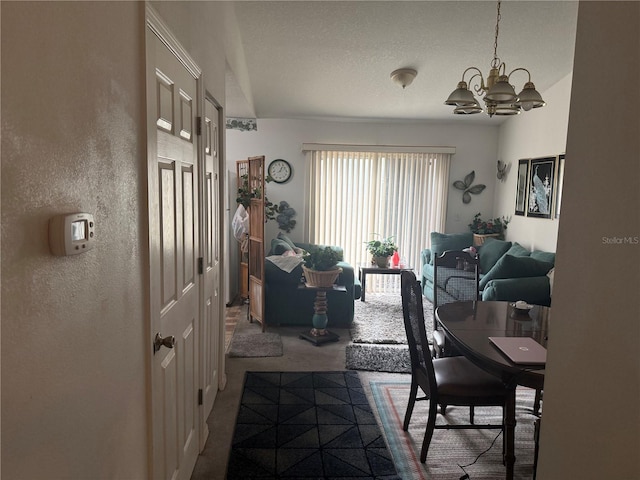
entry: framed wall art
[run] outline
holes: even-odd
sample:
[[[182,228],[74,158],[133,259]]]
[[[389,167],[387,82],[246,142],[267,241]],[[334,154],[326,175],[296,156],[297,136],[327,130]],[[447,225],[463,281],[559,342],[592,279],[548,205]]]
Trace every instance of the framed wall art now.
[[[556,165],[556,161],[557,157],[544,157],[544,158],[531,159],[529,167],[529,180],[527,210],[527,216],[541,218],[552,218],[555,183]]]
[[[564,174],[565,154],[558,155],[558,160],[556,180],[556,188],[555,213],[555,218],[560,218],[560,210],[562,195]]]
[[[529,159],[521,159],[518,163],[517,180],[515,210],[515,215],[519,215],[524,216],[526,212],[527,208],[528,179],[529,163]]]

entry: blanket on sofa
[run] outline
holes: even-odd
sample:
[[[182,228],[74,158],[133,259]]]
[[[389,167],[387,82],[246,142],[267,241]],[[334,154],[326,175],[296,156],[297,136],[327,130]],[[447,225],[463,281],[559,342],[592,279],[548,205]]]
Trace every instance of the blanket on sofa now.
[[[264,258],[269,261],[285,272],[290,273],[299,265],[303,262],[302,257],[295,255],[273,255]]]

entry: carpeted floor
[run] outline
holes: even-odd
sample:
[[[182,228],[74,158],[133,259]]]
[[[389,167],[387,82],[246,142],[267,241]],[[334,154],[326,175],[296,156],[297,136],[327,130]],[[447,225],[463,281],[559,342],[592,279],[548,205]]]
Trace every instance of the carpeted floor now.
[[[410,362],[403,320],[401,298],[399,294],[368,294],[366,302],[356,301],[355,306],[354,320],[350,328],[351,342],[346,348],[346,365],[347,369],[401,373],[410,373]],[[424,312],[427,337],[431,338],[433,327],[433,306],[428,300],[424,299]]]
[[[229,357],[247,358],[252,357],[277,357],[283,355],[283,347],[280,334],[266,331],[262,333],[262,328],[260,324],[256,322],[251,323],[247,319],[243,318],[238,320],[234,330],[228,352]]]
[[[405,480],[457,480],[465,473],[459,465],[463,465],[472,480],[504,478],[505,469],[502,463],[502,435],[500,435],[491,449],[480,457],[475,464],[469,466],[477,456],[489,448],[499,431],[493,430],[435,430],[425,465],[418,461],[426,424],[428,401],[416,402],[408,433],[401,430],[406,408],[410,385],[408,377],[406,380],[371,380],[370,386],[376,409],[399,475]],[[517,390],[516,417],[516,461],[514,479],[530,479],[532,475],[534,444],[533,440],[534,430],[533,423],[536,417],[531,413],[535,391],[520,386]],[[438,415],[437,423],[469,423],[469,408],[448,406],[446,417]],[[476,407],[476,423],[495,423],[500,421],[502,410],[494,407]]]
[[[301,479],[310,478],[399,480],[389,452],[356,372],[247,372],[235,428],[226,478],[230,480],[270,479]]]

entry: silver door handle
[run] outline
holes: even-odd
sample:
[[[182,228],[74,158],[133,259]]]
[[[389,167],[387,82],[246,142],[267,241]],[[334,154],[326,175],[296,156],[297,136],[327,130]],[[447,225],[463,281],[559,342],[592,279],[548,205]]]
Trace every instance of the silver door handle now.
[[[161,333],[157,333],[154,340],[153,349],[154,353],[160,350],[161,347],[164,346],[168,348],[174,348],[176,341],[174,336],[162,337]]]

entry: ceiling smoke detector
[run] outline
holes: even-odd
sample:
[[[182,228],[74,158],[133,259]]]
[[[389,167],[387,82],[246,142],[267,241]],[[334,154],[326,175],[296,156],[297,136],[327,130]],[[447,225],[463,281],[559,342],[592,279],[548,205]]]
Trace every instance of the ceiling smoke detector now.
[[[393,81],[404,89],[405,88],[412,83],[414,79],[417,75],[417,71],[413,69],[407,68],[401,68],[403,69],[398,69],[392,72],[390,76]]]

